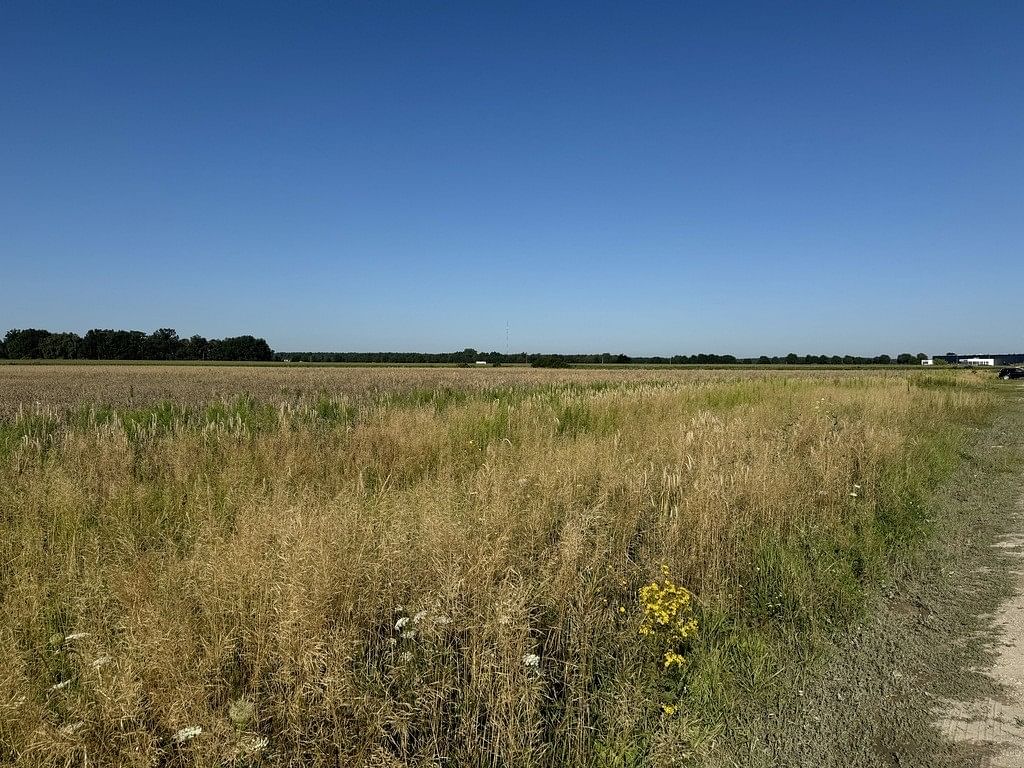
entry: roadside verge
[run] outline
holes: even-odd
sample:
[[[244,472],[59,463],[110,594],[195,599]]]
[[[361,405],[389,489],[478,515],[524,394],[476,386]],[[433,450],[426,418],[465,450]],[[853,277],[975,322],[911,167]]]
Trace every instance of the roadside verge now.
[[[1024,639],[1000,636],[1000,609],[1020,588],[1020,561],[1015,544],[1024,530],[1019,506],[1024,480],[1024,386],[1003,387],[1002,400],[991,424],[978,432],[953,475],[936,491],[931,503],[936,528],[892,581],[876,592],[863,622],[831,642],[809,666],[792,674],[769,709],[750,713],[730,728],[730,756],[721,764],[737,766],[800,766],[858,768],[917,766],[924,768],[977,768],[1002,765],[999,744],[1018,726],[1011,711],[992,712],[1008,705],[1014,696],[1007,688],[1007,675],[989,674],[1008,641],[1024,643]],[[992,738],[974,738],[987,728]],[[983,725],[969,725],[980,717]]]

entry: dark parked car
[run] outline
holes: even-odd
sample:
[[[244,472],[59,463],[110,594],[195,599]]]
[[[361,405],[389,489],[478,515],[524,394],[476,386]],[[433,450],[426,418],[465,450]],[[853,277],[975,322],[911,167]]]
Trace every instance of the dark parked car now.
[[[1017,379],[1024,379],[1024,368],[1018,367],[1004,367],[999,372],[999,378],[1004,380]]]

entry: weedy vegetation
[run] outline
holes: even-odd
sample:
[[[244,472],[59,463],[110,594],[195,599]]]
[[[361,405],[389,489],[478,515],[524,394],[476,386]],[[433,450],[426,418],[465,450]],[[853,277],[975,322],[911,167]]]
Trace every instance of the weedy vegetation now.
[[[970,372],[783,372],[308,369],[8,366],[0,368],[0,763],[29,766],[335,766],[654,766],[714,764],[727,750],[730,715],[771,695],[780,668],[800,663],[822,637],[862,615],[864,597],[928,531],[927,494],[958,462],[959,451],[994,399]]]

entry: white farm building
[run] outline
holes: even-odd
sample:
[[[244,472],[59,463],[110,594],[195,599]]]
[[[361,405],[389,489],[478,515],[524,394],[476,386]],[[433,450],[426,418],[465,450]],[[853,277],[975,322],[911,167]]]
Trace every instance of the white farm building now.
[[[922,361],[922,364],[933,364],[937,359],[952,365],[969,366],[973,367],[982,366],[990,367],[1012,365],[1018,365],[1024,363],[1024,354],[987,354],[961,355],[954,353],[948,353],[944,355],[936,355],[930,360]]]

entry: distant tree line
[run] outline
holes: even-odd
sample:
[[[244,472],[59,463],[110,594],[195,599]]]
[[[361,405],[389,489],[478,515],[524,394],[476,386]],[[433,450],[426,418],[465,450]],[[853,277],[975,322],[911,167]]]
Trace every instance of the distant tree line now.
[[[181,339],[173,328],[161,328],[149,334],[133,330],[91,329],[83,336],[67,332],[53,333],[44,329],[9,329],[0,345],[0,358],[23,359],[152,360],[270,361],[274,359],[274,353],[265,340],[248,335],[218,339],[210,339],[197,335]]]
[[[213,340],[197,335],[181,339],[173,328],[161,328],[149,334],[133,330],[91,329],[85,335],[28,328],[9,330],[0,344],[0,358],[29,359],[272,361],[366,363],[473,364],[480,360],[492,365],[509,364],[528,364],[546,367],[576,364],[747,365],[816,365],[917,364],[928,355],[902,353],[893,358],[886,354],[873,357],[845,355],[799,355],[747,357],[703,353],[691,355],[655,356],[630,356],[620,353],[542,355],[523,352],[507,354],[494,351],[484,352],[469,348],[460,351],[439,353],[393,352],[274,352],[264,339],[247,335]]]
[[[295,362],[382,363],[457,364],[471,364],[481,360],[490,364],[533,364],[540,359],[556,358],[566,364],[646,364],[755,365],[759,364],[772,365],[851,365],[882,364],[915,365],[929,356],[924,353],[902,353],[894,358],[886,354],[873,357],[844,355],[799,355],[792,353],[785,356],[767,356],[740,358],[732,355],[706,354],[640,357],[609,353],[545,355],[524,352],[508,354],[496,352],[481,352],[471,348],[458,352],[435,353],[371,352],[278,352],[274,359]]]
[[[561,355],[543,355],[534,357],[530,362],[531,367],[540,368],[568,368],[572,364]]]
[[[471,347],[459,352],[435,353],[400,352],[279,352],[274,355],[275,359],[296,362],[376,363],[381,364],[393,363],[432,364],[472,364],[478,361],[484,361],[490,364],[511,363],[525,364],[540,356],[523,353],[506,354],[495,352],[479,352]]]

